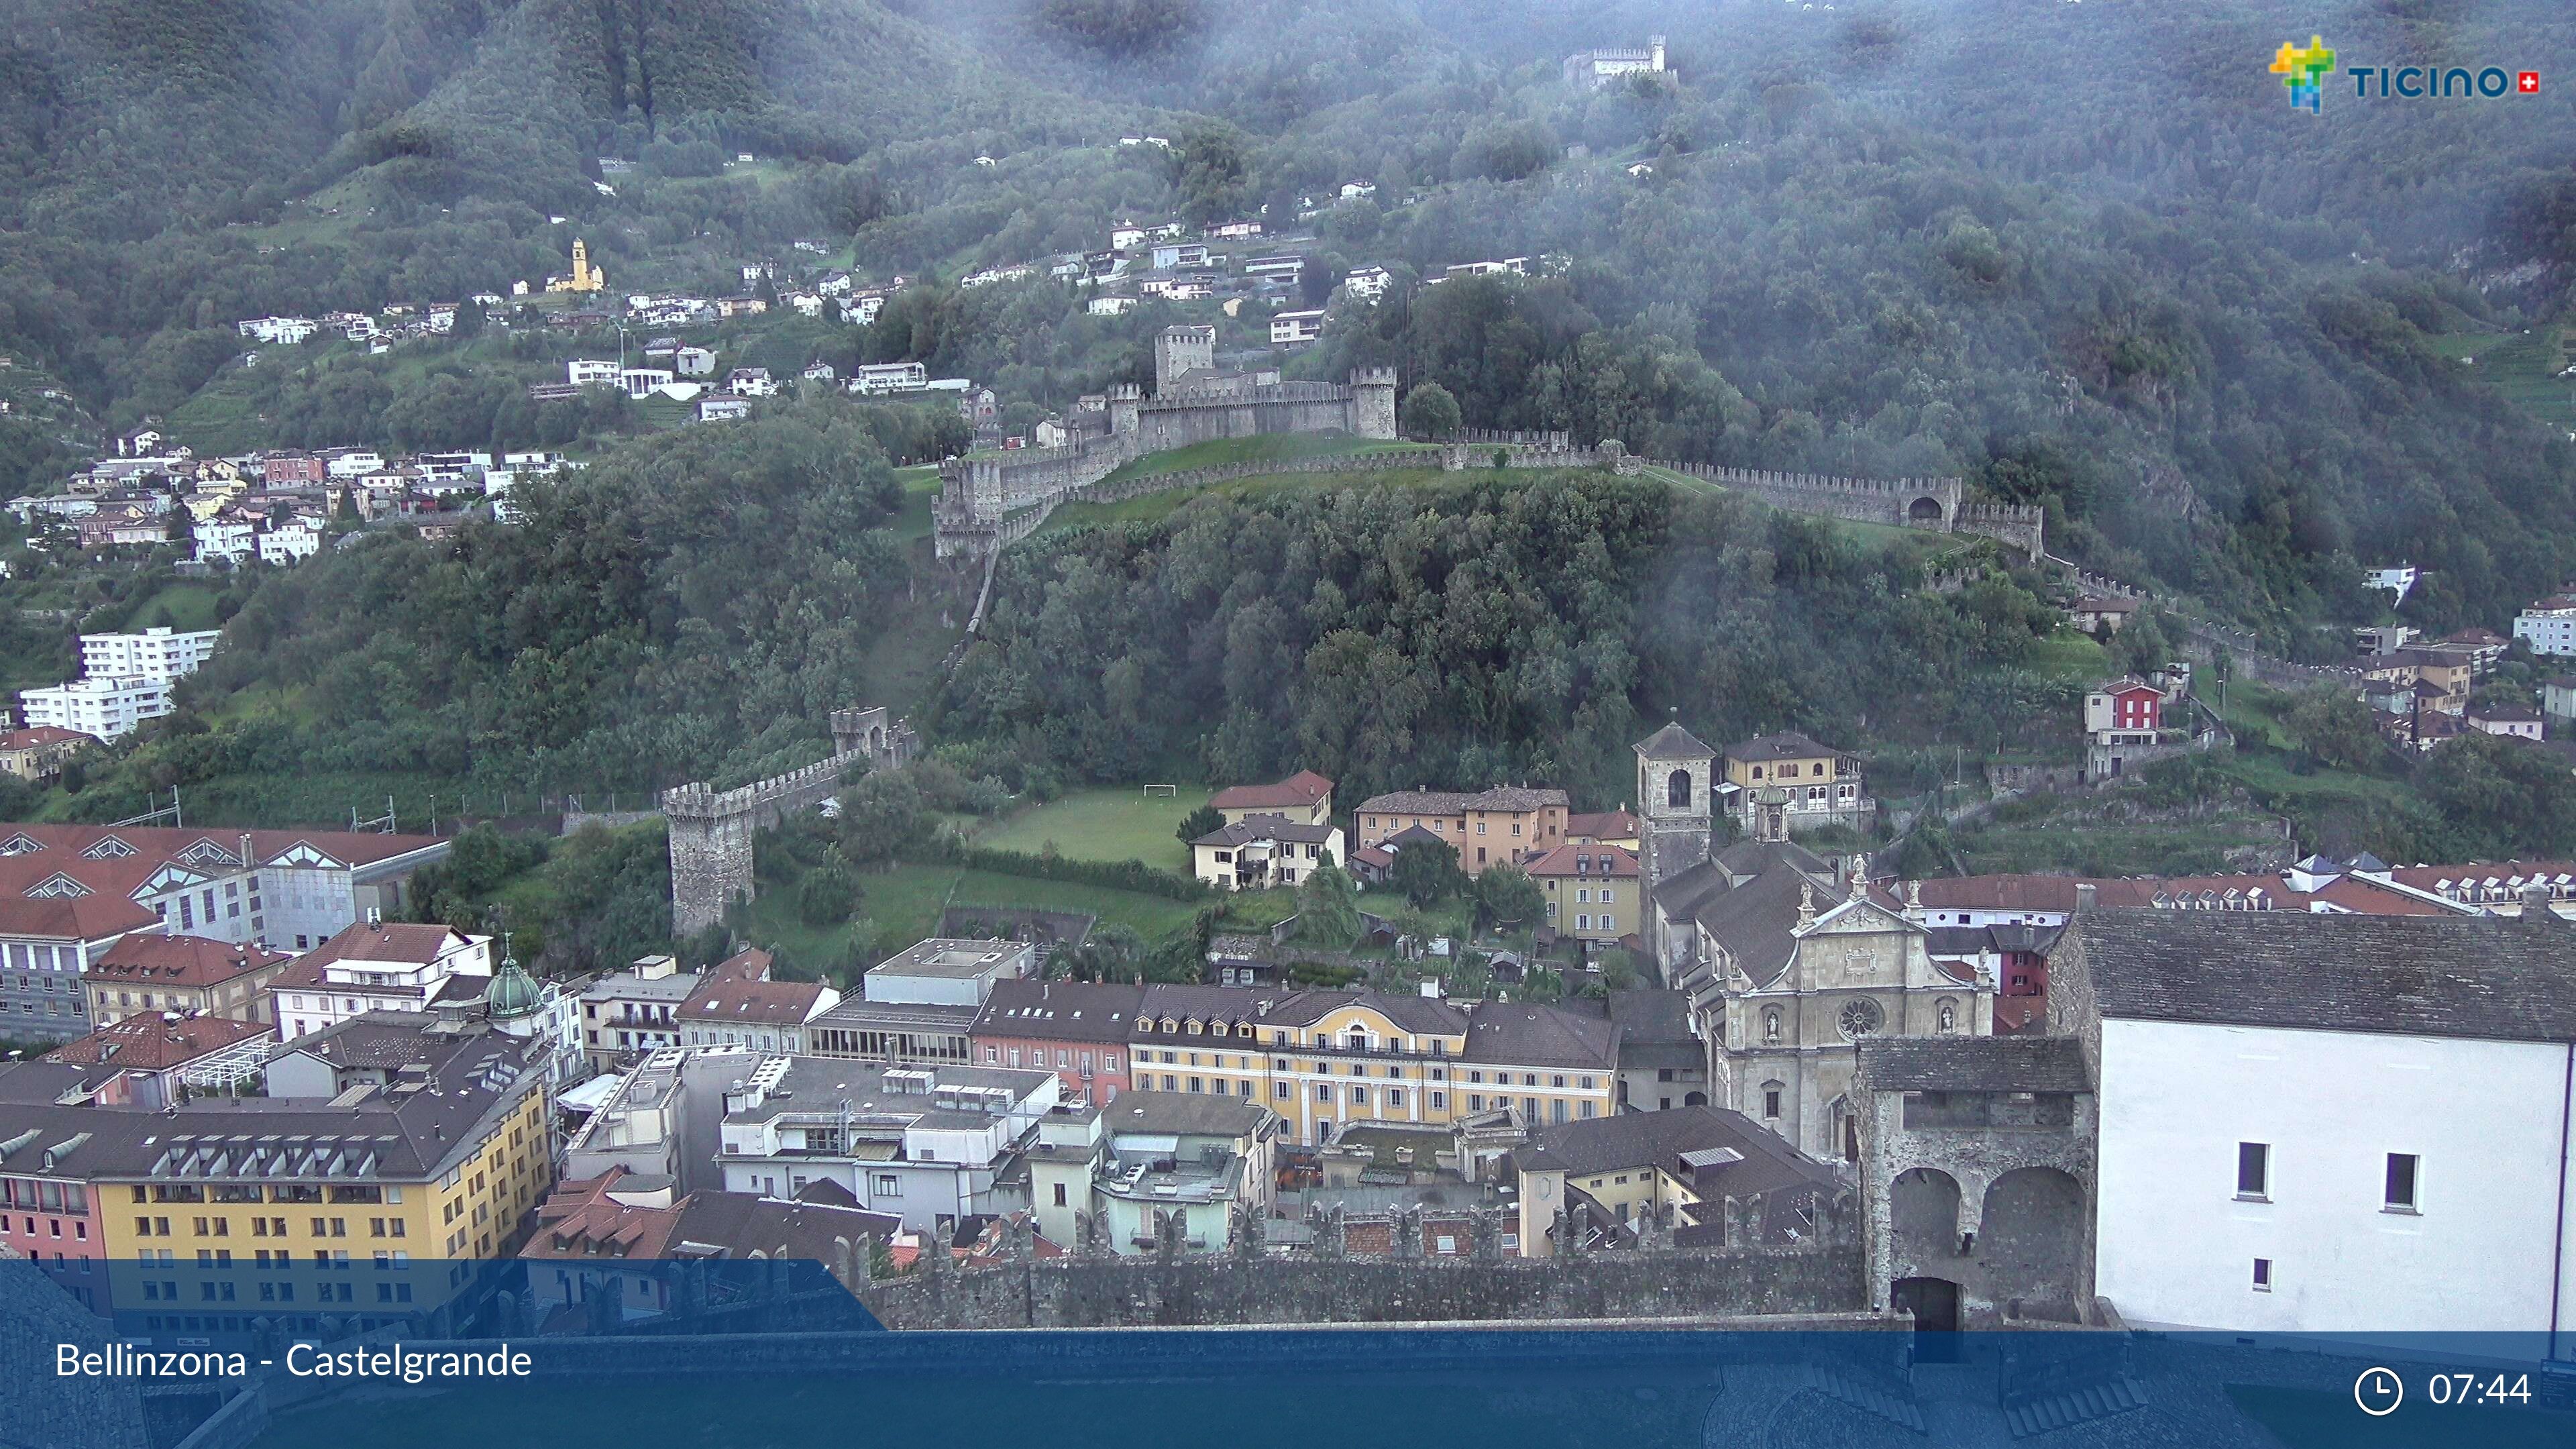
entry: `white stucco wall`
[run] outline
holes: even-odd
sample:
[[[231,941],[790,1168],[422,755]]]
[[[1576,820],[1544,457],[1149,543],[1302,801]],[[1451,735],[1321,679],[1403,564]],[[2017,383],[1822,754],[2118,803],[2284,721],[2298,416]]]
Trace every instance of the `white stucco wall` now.
[[[2569,1049],[2565,1044],[2482,1041],[2111,1020],[2102,1023],[2096,1287],[2132,1324],[2244,1331],[2536,1331],[2550,1328],[2554,1278],[2562,1332],[2576,1327],[2576,1219],[2561,1200]],[[2419,1154],[2419,1216],[2383,1211],[2386,1155]],[[2238,1144],[2270,1144],[2269,1202],[2236,1199]],[[2273,1261],[2272,1291],[2252,1288],[2254,1259]]]

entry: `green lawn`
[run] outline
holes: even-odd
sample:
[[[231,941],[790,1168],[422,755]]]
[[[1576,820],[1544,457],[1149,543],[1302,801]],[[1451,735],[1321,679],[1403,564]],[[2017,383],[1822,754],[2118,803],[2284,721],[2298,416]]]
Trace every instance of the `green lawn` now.
[[[908,541],[931,538],[934,530],[933,506],[941,488],[940,470],[934,465],[920,465],[895,469],[897,480],[903,490],[903,497],[893,527],[897,536]]]
[[[2452,334],[2431,338],[2433,349],[2445,357],[2462,360],[2461,369],[2472,372],[2543,422],[2561,430],[2576,429],[2576,379],[2557,375],[2576,361],[2568,355],[2568,329],[2544,326],[2517,333],[2489,334]]]
[[[2099,643],[2079,631],[2066,629],[2033,645],[2027,664],[2032,671],[2053,678],[2074,678],[2089,684],[2109,678],[2110,666],[2107,653]]]
[[[214,612],[222,590],[214,584],[192,581],[172,582],[136,605],[128,618],[127,628],[136,632],[148,627],[166,626],[182,632],[200,631],[219,627]]]
[[[875,926],[875,950],[888,953],[930,936],[947,905],[1018,907],[1085,912],[1097,916],[1102,924],[1124,924],[1152,944],[1190,925],[1200,904],[1067,882],[1049,881],[930,863],[900,862],[889,870],[861,872],[859,916]],[[850,928],[846,925],[816,929],[798,920],[792,890],[772,888],[754,900],[745,932],[753,943],[782,950],[800,973],[837,965],[850,955]],[[1227,905],[1248,922],[1274,921],[1293,911],[1293,898],[1285,892],[1231,899]]]
[[[976,844],[1030,853],[1041,853],[1050,845],[1067,858],[1106,861],[1132,860],[1183,873],[1190,868],[1188,852],[1175,833],[1181,819],[1206,802],[1209,793],[1203,785],[1179,784],[1172,796],[1146,796],[1138,785],[1076,791],[1047,803],[1023,809],[978,831]]]
[[[1159,522],[1196,497],[1222,495],[1248,498],[1289,491],[1312,491],[1350,486],[1434,486],[1457,483],[1479,475],[1446,473],[1434,468],[1377,470],[1359,474],[1323,475],[1289,474],[1252,476],[1200,488],[1172,489],[1105,504],[1073,503],[1057,508],[1041,532],[1132,522]]]
[[[1334,433],[1288,433],[1221,439],[1155,453],[1135,460],[1109,475],[1112,480],[1252,461],[1296,459],[1390,451],[1404,445]]]

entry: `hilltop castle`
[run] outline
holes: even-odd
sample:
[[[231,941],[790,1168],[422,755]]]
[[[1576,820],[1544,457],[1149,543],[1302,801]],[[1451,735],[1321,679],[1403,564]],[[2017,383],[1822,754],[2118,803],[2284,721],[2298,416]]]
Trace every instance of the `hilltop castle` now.
[[[1008,515],[1058,502],[1142,455],[1218,439],[1279,433],[1336,432],[1389,441],[1396,437],[1396,373],[1390,368],[1361,368],[1345,384],[1282,380],[1277,369],[1219,370],[1214,363],[1215,327],[1201,324],[1168,327],[1155,340],[1155,390],[1149,399],[1133,383],[1116,386],[1094,407],[1077,410],[1066,419],[1070,440],[1063,446],[949,460],[942,465],[942,491],[935,510],[937,556],[984,555],[999,549]]]

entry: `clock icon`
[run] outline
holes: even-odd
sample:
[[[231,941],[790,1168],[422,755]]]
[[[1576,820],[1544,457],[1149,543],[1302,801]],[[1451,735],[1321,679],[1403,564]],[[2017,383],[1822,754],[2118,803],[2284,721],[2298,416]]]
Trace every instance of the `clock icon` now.
[[[2394,1371],[2385,1367],[2371,1367],[2358,1376],[2353,1391],[2357,1406],[2368,1416],[2384,1417],[2394,1412],[2402,1403],[2404,1395],[2403,1383]]]

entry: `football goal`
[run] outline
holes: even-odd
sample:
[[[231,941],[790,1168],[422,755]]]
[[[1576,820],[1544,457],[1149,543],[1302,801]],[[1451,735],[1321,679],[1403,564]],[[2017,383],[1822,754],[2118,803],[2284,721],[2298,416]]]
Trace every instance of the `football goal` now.
[[[1176,796],[1176,784],[1147,784],[1142,787],[1144,796],[1151,798],[1156,796],[1169,797]]]

